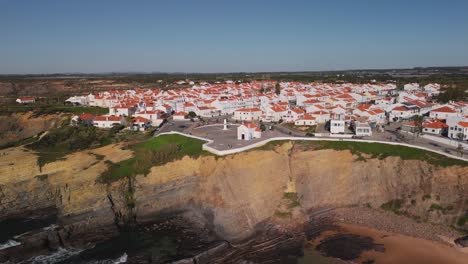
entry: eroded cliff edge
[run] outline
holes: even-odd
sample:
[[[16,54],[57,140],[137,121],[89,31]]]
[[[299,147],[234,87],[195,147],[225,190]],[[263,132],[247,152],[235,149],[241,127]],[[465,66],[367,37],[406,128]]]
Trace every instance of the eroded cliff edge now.
[[[0,159],[0,219],[21,215],[42,208],[53,207],[57,209],[60,224],[68,226],[67,235],[71,241],[76,236],[86,234],[90,236],[98,231],[122,222],[125,217],[131,216],[139,222],[150,222],[164,214],[184,214],[198,217],[213,229],[218,236],[229,241],[241,241],[254,233],[260,224],[277,219],[299,219],[308,209],[345,207],[363,205],[375,208],[395,204],[391,209],[423,221],[450,226],[455,224],[468,211],[468,167],[458,166],[443,167],[416,160],[403,160],[397,157],[388,157],[384,159],[357,156],[346,150],[317,149],[288,142],[268,149],[261,149],[224,157],[204,156],[195,159],[187,157],[160,166],[152,167],[149,175],[139,175],[131,181],[125,179],[109,184],[102,184],[97,181],[100,174],[108,168],[108,161],[117,162],[132,157],[132,151],[123,149],[118,145],[112,145],[97,149],[74,153],[62,160],[46,164],[40,169],[37,164],[37,155],[23,148],[12,148],[3,150]],[[294,199],[284,194],[294,194]]]

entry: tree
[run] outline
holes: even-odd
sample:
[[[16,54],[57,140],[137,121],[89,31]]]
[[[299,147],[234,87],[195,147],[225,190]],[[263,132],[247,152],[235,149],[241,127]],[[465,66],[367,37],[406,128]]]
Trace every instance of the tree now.
[[[423,116],[419,115],[417,115],[412,118],[416,126],[417,130],[414,132],[420,133],[422,132],[423,126]]]
[[[441,93],[434,98],[438,101],[442,103],[446,103],[453,100],[456,101],[464,101],[468,100],[468,89],[464,88],[449,88],[445,90],[447,91]]]
[[[129,127],[133,126],[133,117],[129,116],[125,116],[125,122],[127,127]]]
[[[280,84],[281,83],[277,82],[275,88],[275,92],[278,96],[280,93]]]
[[[399,90],[404,90],[404,85],[403,81],[399,80],[396,85],[396,89]]]
[[[464,150],[462,145],[460,142],[457,147],[457,149],[459,152],[461,157],[463,157]],[[460,132],[459,134],[461,134]]]
[[[192,119],[196,117],[197,117],[196,113],[192,111],[190,111],[186,117]]]

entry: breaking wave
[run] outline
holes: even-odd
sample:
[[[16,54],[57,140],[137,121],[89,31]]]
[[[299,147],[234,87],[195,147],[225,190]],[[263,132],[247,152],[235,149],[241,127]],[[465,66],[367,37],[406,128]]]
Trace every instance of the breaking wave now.
[[[18,264],[45,264],[64,263],[99,264],[118,264],[127,262],[128,255],[125,253],[121,256],[115,259],[93,260],[87,262],[79,261],[77,262],[70,259],[84,251],[83,249],[68,249],[60,248],[51,254],[47,255],[42,255],[36,256],[24,261],[23,261]],[[4,263],[7,264],[14,264],[9,262]]]
[[[69,249],[59,248],[58,250],[48,255],[41,255],[33,257],[25,261],[20,262],[20,264],[51,264],[65,261],[71,257],[76,255],[80,253],[80,252],[84,250],[74,249]]]
[[[115,259],[99,260],[88,262],[88,264],[115,264],[126,263],[127,261],[128,256],[125,252],[123,255],[118,258]]]
[[[9,240],[2,244],[0,244],[0,250],[1,250],[12,247],[20,245],[21,243],[15,240],[9,239],[11,240]]]

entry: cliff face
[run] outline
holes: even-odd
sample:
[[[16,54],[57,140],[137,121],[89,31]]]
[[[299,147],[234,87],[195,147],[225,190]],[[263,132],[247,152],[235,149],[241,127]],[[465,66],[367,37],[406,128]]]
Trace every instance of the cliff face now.
[[[60,222],[64,224],[86,223],[81,227],[86,229],[113,223],[130,212],[141,222],[150,221],[165,213],[197,214],[220,236],[230,240],[242,239],[252,234],[258,225],[267,220],[284,218],[312,208],[366,205],[377,208],[390,201],[398,201],[397,211],[432,222],[450,225],[467,210],[468,167],[436,167],[420,161],[405,161],[392,156],[383,160],[373,159],[359,161],[348,151],[318,150],[307,150],[296,148],[290,142],[271,150],[258,150],[219,158],[208,156],[192,159],[187,157],[161,166],[153,167],[147,176],[137,176],[131,183],[124,179],[109,186],[96,183],[96,179],[107,167],[106,160],[116,162],[130,158],[132,153],[115,145],[73,154],[60,161],[47,164],[40,171],[37,165],[37,155],[20,148],[6,149],[0,157],[0,219],[51,206],[58,209]],[[291,201],[285,193],[297,193],[296,205],[290,206]],[[129,195],[136,207],[129,210]],[[133,193],[128,192],[128,184],[133,185]]]
[[[63,114],[41,115],[43,116],[34,117],[32,112],[28,112],[24,113],[17,113],[9,115],[0,115],[0,122],[3,126],[0,126],[0,145],[30,137],[34,136],[41,132],[48,130],[54,127],[60,123],[65,118]]]

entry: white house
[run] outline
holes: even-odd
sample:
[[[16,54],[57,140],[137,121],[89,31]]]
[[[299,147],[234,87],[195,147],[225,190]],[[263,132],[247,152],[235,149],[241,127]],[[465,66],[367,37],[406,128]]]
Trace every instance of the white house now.
[[[134,114],[134,117],[141,117],[150,120],[151,125],[154,126],[159,126],[163,121],[164,120],[160,118],[163,113],[162,111],[158,110],[155,110],[151,111],[144,111],[138,112]]]
[[[236,111],[235,109],[233,118],[236,120],[245,120],[247,121],[260,120],[260,119],[262,115],[262,110],[258,108],[242,108],[237,110]]]
[[[89,101],[88,96],[73,96],[64,101],[75,105],[88,105]]]
[[[440,84],[435,83],[431,83],[424,86],[424,90],[426,91],[429,96],[436,95],[440,93],[440,88],[441,88]]]
[[[198,110],[197,106],[191,102],[185,102],[183,105],[183,111],[186,112],[197,112]]]
[[[344,120],[331,120],[330,123],[330,132],[331,134],[335,134],[344,133],[345,131],[345,127],[346,125]]]
[[[420,87],[418,83],[409,83],[404,85],[404,90],[407,91],[414,91],[419,89]]]
[[[133,129],[137,131],[143,131],[147,129],[147,128],[151,126],[151,120],[140,116],[138,116],[133,119]]]
[[[364,122],[356,122],[355,127],[355,135],[358,136],[372,136],[372,132],[371,128],[369,124]]]
[[[456,139],[468,140],[468,121],[460,121],[454,125],[450,125],[448,133],[449,138]]]
[[[433,110],[431,110],[429,115],[431,118],[438,119],[446,119],[449,117],[455,117],[459,115],[459,113],[453,109],[447,106],[444,106]]]
[[[345,108],[340,105],[339,105],[330,109],[331,114],[332,114],[334,119],[344,119],[345,114],[346,116],[347,110]]]
[[[284,115],[282,117],[283,121],[288,122],[293,122],[303,117],[305,113],[305,111],[299,108],[295,108],[293,109],[288,109]]]
[[[429,134],[440,135],[444,132],[446,132],[449,126],[441,121],[436,119],[436,120],[424,122],[422,125],[423,129],[423,131],[425,134]]]
[[[311,126],[316,125],[316,118],[310,115],[305,114],[302,118],[301,118],[295,121],[295,125],[298,126]]]
[[[153,108],[155,110],[160,110],[164,112],[165,113],[171,113],[173,111],[173,107],[168,104],[161,104],[163,105],[158,105]]]
[[[16,102],[21,104],[34,103],[35,103],[35,98],[31,97],[21,97],[17,99],[16,98]]]
[[[271,106],[266,109],[265,114],[262,118],[263,121],[272,122],[277,122],[281,120],[287,113],[288,109],[285,107],[280,105],[276,105],[276,104]]]
[[[180,111],[182,112],[178,112],[173,115],[173,120],[176,121],[180,121],[187,120],[186,117],[189,114],[186,112]]]
[[[198,108],[198,112],[197,114],[202,117],[210,117],[219,116],[219,112],[217,111],[215,107],[207,106],[199,106]]]
[[[374,122],[378,124],[382,124],[385,123],[386,120],[385,111],[381,109],[372,109],[374,110],[370,110],[363,112],[361,116],[367,116],[369,121],[370,121]]]
[[[402,105],[394,107],[389,113],[390,120],[397,119],[401,120],[402,119],[408,119],[418,114],[418,110],[415,108],[410,108],[407,106]]]
[[[133,115],[134,112],[135,114],[136,108],[134,105],[115,105],[117,106],[109,107],[109,113],[110,115],[121,116],[129,116]]]
[[[261,132],[260,128],[257,127],[255,123],[251,122],[247,122],[245,123],[240,125],[237,129],[237,136],[238,140],[249,140],[254,139],[261,138]]]
[[[110,115],[112,116],[96,116],[93,121],[93,125],[99,128],[111,128],[115,125],[124,125],[125,123],[125,121],[123,117],[119,116],[114,116]]]
[[[315,118],[317,123],[324,123],[330,120],[330,116],[329,112],[323,111],[315,111],[317,112],[313,112],[309,114]]]

